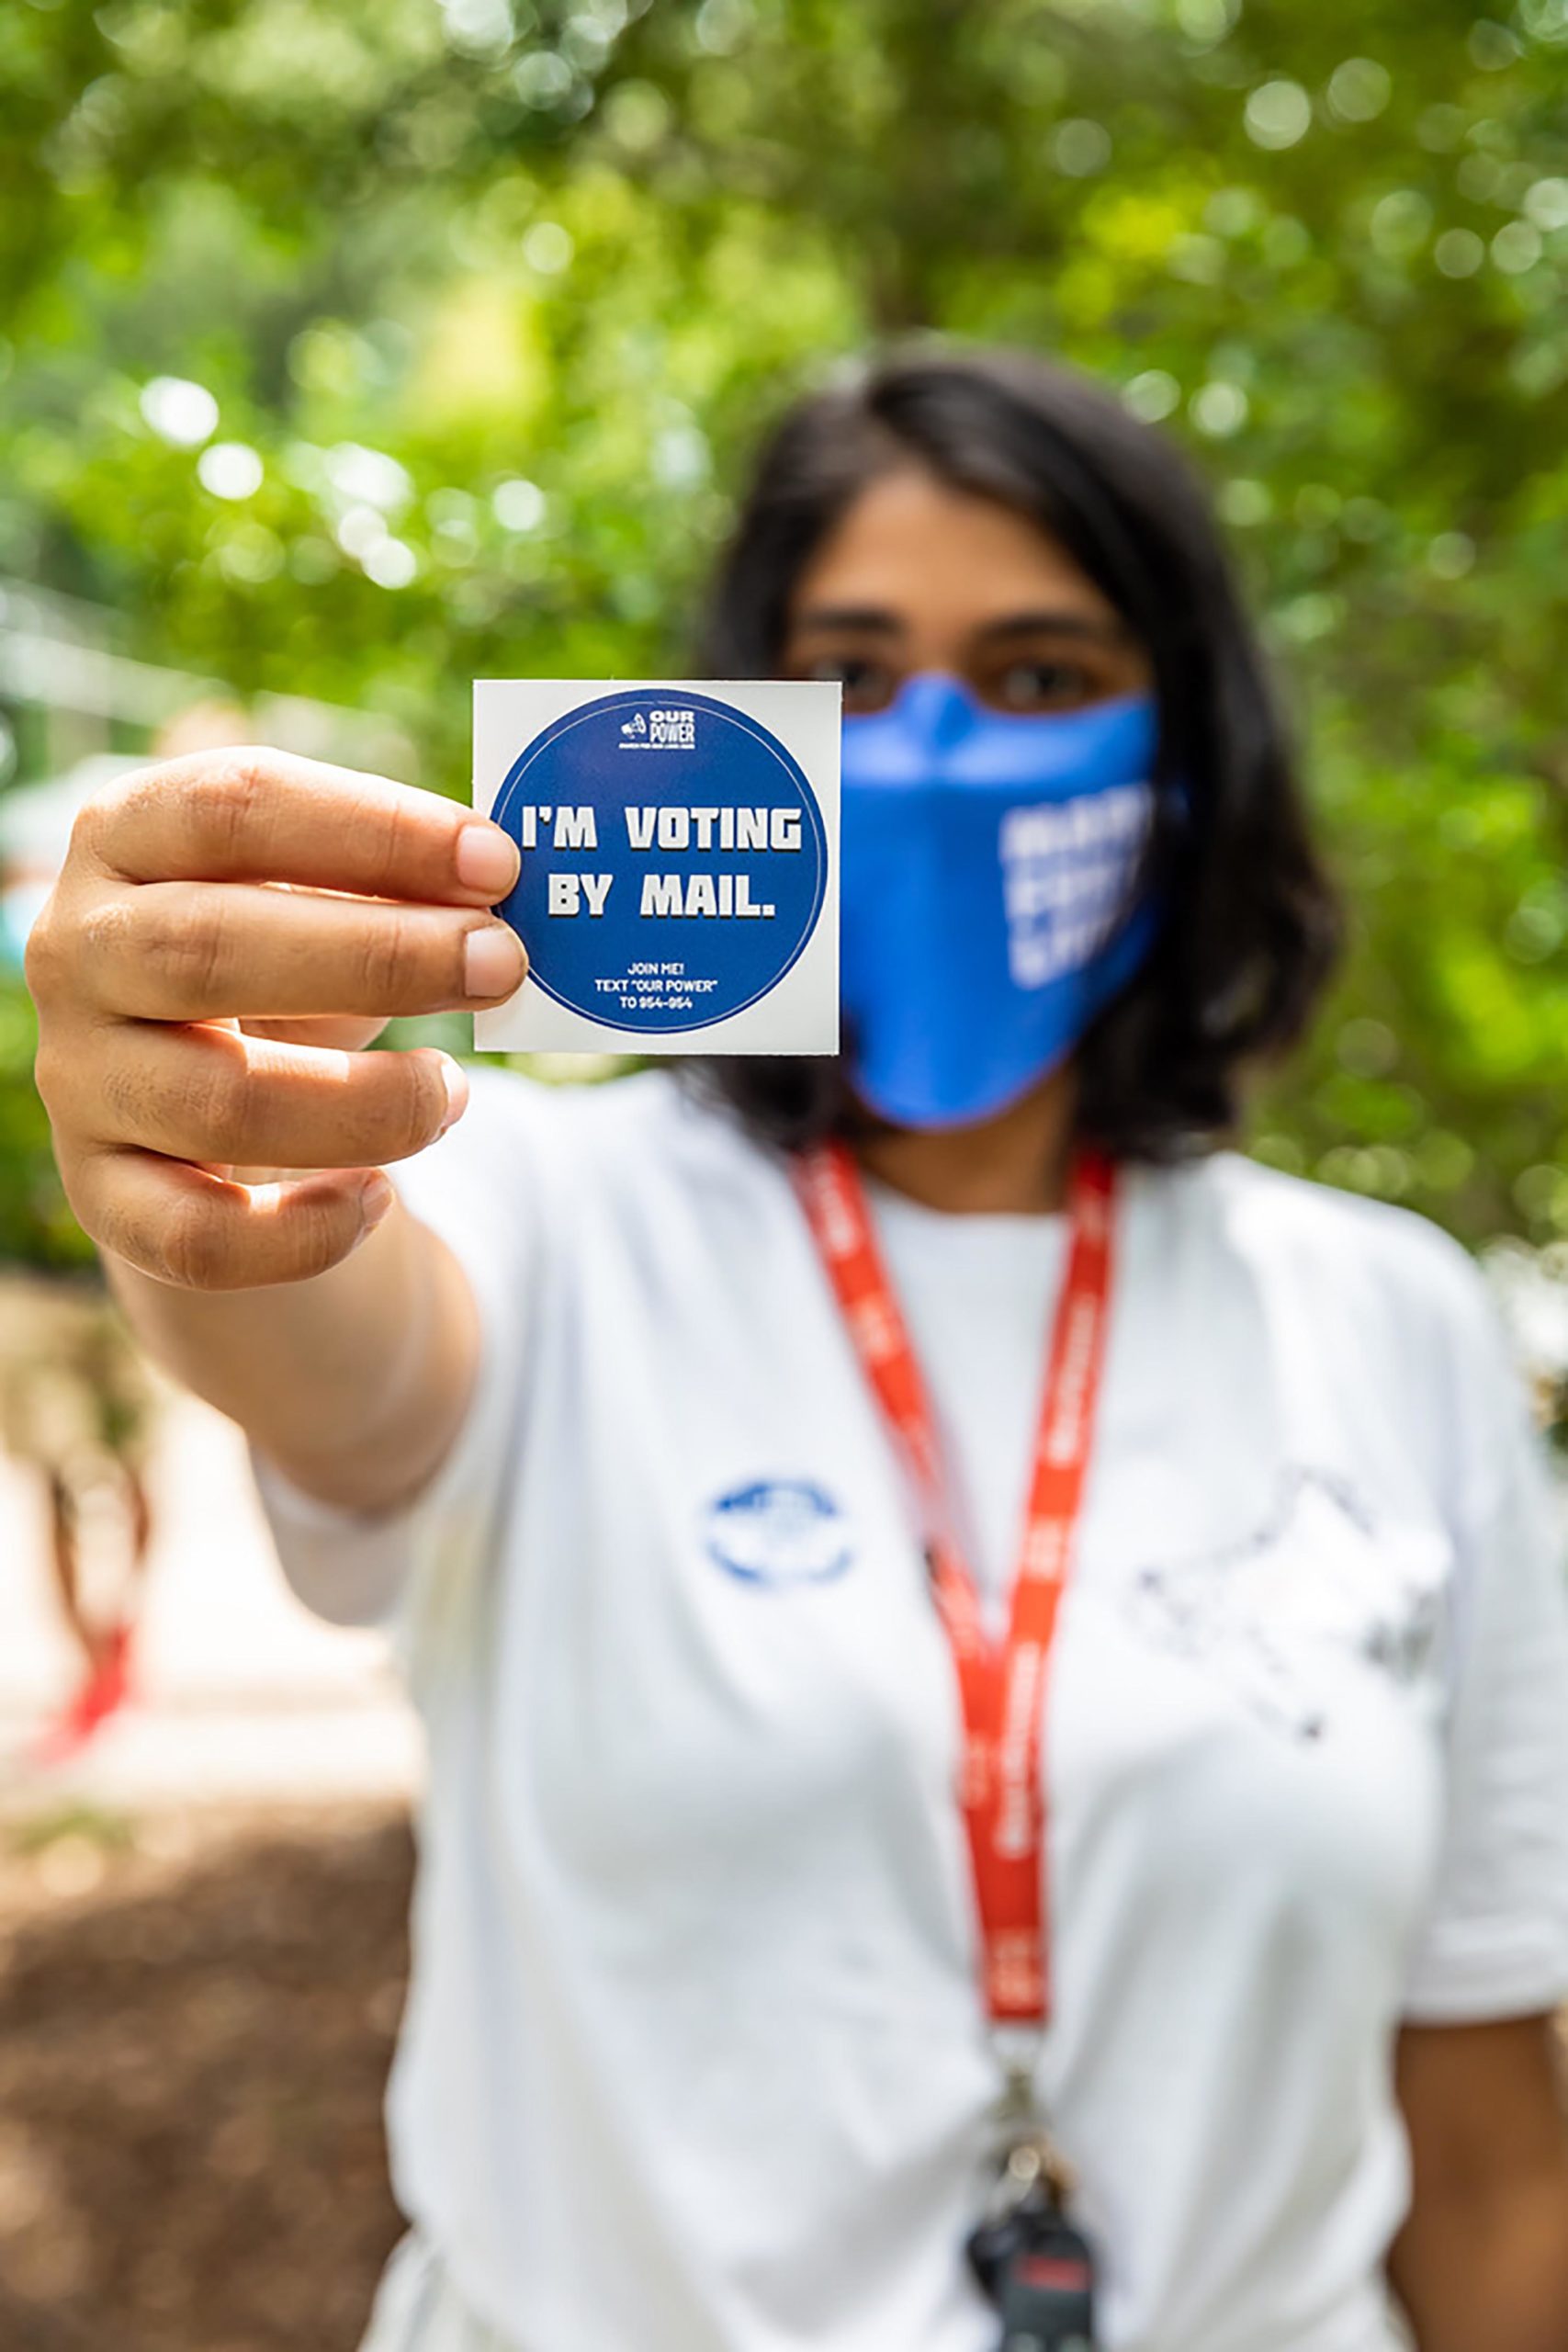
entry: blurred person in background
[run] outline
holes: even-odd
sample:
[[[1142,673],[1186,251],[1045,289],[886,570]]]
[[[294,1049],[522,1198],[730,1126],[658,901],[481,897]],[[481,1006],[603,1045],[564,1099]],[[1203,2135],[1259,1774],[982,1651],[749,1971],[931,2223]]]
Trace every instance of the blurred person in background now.
[[[76,1685],[28,1758],[46,1766],[68,1758],[131,1694],[132,1652],[154,1525],[146,1466],[157,1409],[153,1382],[119,1312],[91,1282],[0,1269],[0,1448],[39,1478],[46,1497],[49,1565],[62,1619],[81,1664]],[[9,792],[0,803],[0,948],[20,965],[31,929],[66,860],[75,820],[89,800],[146,763],[124,753],[102,752],[87,756],[60,775]],[[245,744],[252,729],[240,705],[214,696],[186,706],[159,729],[149,749],[155,762]]]
[[[133,1642],[153,1528],[146,1462],[157,1409],[152,1380],[118,1313],[94,1283],[0,1268],[0,1449],[40,1481],[46,1501],[48,1557],[61,1614],[80,1662],[75,1687],[30,1754],[32,1763],[51,1763],[72,1754],[130,1696]]]
[[[360,1054],[388,1016],[504,1001],[523,978],[523,948],[491,911],[516,876],[513,844],[469,812],[378,780],[260,752],[160,765],[92,805],[32,948],[43,1089],[69,1193],[146,1343],[249,1432],[289,1575],[322,1613],[392,1626],[430,1738],[412,1995],[390,2098],[395,2181],[412,2223],[371,2322],[373,2351],[975,2352],[1046,2344],[1156,2352],[1390,2352],[1408,2324],[1423,2352],[1556,2352],[1568,2342],[1568,2157],[1549,2020],[1568,1989],[1568,1609],[1533,1437],[1478,1277],[1456,1245],[1412,1216],[1274,1173],[1230,1151],[1248,1076],[1301,1034],[1337,933],[1271,692],[1203,502],[1168,447],[1089,385],[1016,357],[917,351],[804,402],[765,448],[712,599],[707,671],[843,682],[845,1055],[837,1064],[758,1059],[558,1092],[431,1053]]]

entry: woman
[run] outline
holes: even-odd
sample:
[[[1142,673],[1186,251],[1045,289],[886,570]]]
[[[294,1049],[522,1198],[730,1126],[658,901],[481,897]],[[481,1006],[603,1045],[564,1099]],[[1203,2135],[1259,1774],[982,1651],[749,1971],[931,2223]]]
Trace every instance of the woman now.
[[[378,2304],[374,2352],[498,2346],[522,2352],[968,2352],[1094,2343],[1147,2352],[1382,2352],[1405,2310],[1423,2352],[1541,2352],[1568,2344],[1568,2146],[1553,2089],[1548,2015],[1568,1988],[1568,1635],[1556,1556],[1515,1389],[1469,1262],[1427,1225],[1219,1153],[1247,1069],[1300,1029],[1335,931],[1259,663],[1201,503],[1169,451],[1086,386],[1015,359],[921,354],[806,403],[767,450],[713,603],[712,670],[841,678],[845,689],[845,1063],[757,1062],[558,1093],[502,1075],[466,1086],[444,1057],[354,1054],[387,1014],[504,999],[523,971],[513,933],[487,915],[517,870],[499,832],[428,797],[265,754],[156,769],[94,810],[33,948],[44,1089],[69,1189],[147,1342],[251,1432],[290,1574],[324,1614],[392,1620],[430,1735],[412,1993],[390,2100],[397,2187],[415,2226]]]

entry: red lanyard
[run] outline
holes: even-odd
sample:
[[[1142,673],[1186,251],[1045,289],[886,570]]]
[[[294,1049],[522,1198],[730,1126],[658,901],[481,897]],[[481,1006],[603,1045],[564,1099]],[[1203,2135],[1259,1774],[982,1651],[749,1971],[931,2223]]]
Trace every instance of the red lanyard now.
[[[922,1509],[934,1598],[953,1656],[964,1719],[964,1754],[959,1794],[972,1858],[988,2014],[996,2024],[1043,2026],[1049,2008],[1041,1747],[1047,1669],[1080,1512],[1100,1392],[1112,1275],[1114,1167],[1098,1153],[1079,1155],[1070,1182],[1068,1262],[1051,1340],[1008,1636],[998,1645],[986,1632],[975,1582],[953,1533],[935,1428],[920,1370],[878,1247],[858,1170],[849,1149],[836,1141],[807,1152],[798,1164],[797,1191],[856,1351]]]

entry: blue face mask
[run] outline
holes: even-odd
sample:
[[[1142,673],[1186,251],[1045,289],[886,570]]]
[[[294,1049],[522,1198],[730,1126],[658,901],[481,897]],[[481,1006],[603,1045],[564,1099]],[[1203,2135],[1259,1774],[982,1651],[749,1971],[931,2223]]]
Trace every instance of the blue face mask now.
[[[962,1127],[1002,1110],[1067,1057],[1094,1017],[1136,972],[1157,934],[1158,907],[1138,886],[1153,813],[1157,719],[1152,696],[1120,699],[1061,716],[1012,716],[988,710],[953,678],[928,672],[909,678],[886,711],[845,719],[842,748],[842,991],[852,1084],[869,1108],[892,1123],[916,1128]]]

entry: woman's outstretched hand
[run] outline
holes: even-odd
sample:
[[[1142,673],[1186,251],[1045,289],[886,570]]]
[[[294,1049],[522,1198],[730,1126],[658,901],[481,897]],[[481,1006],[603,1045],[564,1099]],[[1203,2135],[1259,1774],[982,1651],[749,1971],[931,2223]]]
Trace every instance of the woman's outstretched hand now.
[[[516,935],[488,911],[516,878],[517,852],[500,828],[429,792],[269,751],[206,752],[144,770],[96,796],[80,815],[62,878],[28,944],[28,975],[41,1024],[37,1072],[71,1206],[104,1250],[164,1283],[206,1291],[243,1289],[315,1277],[344,1259],[385,1215],[393,1196],[380,1164],[420,1151],[462,1111],[467,1085],[459,1067],[441,1052],[361,1054],[390,1016],[491,1006],[515,992],[527,967]],[[249,1184],[233,1181],[236,1169],[276,1178]]]

